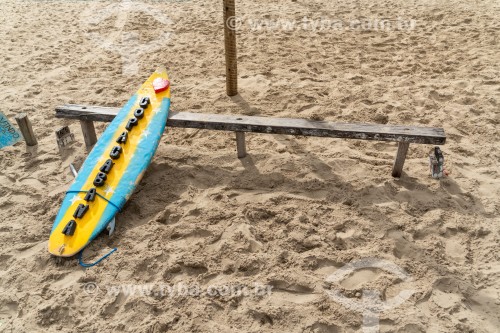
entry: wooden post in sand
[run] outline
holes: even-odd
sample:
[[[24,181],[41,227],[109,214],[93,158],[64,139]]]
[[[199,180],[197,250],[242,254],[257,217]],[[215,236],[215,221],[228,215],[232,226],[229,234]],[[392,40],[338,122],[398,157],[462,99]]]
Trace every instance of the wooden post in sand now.
[[[224,25],[225,47],[226,71],[226,88],[228,96],[234,96],[238,94],[237,75],[237,61],[236,38],[236,32],[239,22],[236,17],[235,8],[235,0],[223,0],[224,8]]]
[[[400,178],[402,174],[402,172],[406,157],[409,146],[409,142],[398,142],[398,149],[396,158],[394,164],[392,174],[393,177]]]
[[[94,124],[92,121],[82,120],[80,122],[85,143],[87,150],[89,150],[90,151],[93,146],[97,141],[97,138],[95,129]]]
[[[27,146],[36,146],[37,144],[37,140],[34,134],[31,123],[25,113],[21,113],[17,115],[16,114],[15,119],[25,140]]]
[[[246,149],[245,138],[245,134],[246,133],[237,131],[236,133],[237,147],[237,155],[239,159],[246,157]]]

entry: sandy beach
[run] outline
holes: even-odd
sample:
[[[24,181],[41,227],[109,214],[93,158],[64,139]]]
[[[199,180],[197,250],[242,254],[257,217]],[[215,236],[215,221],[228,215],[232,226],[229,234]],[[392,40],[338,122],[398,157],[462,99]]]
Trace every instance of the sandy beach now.
[[[500,139],[500,3],[496,1],[421,1],[237,0],[239,96],[226,96],[222,0],[148,1],[125,4],[119,1],[1,1],[0,9],[0,110],[14,123],[14,116],[22,111],[28,115],[39,143],[36,148],[27,148],[24,142],[0,150],[0,332],[269,332],[344,333],[367,332],[363,312],[339,301],[333,294],[347,296],[351,305],[367,302],[369,291],[376,291],[382,302],[403,301],[378,313],[380,332],[410,333],[441,332],[495,333],[500,328]],[[73,259],[54,258],[47,252],[47,241],[56,215],[73,177],[68,164],[80,167],[87,156],[79,121],[55,118],[55,107],[67,103],[121,107],[158,66],[166,66],[172,83],[172,109],[176,111],[299,118],[330,121],[444,127],[448,142],[442,147],[449,176],[439,180],[429,177],[428,154],[434,146],[411,144],[401,179],[390,177],[397,143],[278,135],[246,134],[248,157],[237,159],[234,133],[188,129],[168,129],[147,172],[123,211],[118,214],[115,234],[98,236],[85,250],[84,260],[92,262],[116,247],[118,251],[95,267],[84,269]],[[62,154],[57,148],[55,131],[66,124],[77,139]],[[340,279],[340,274],[351,263],[366,263]],[[393,272],[375,267],[381,262],[392,264]],[[107,123],[95,123],[99,135]]]

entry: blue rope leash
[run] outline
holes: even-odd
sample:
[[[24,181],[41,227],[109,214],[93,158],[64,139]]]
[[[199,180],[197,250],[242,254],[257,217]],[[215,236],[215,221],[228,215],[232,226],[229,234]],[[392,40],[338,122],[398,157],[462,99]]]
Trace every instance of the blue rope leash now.
[[[79,253],[78,258],[78,262],[80,265],[81,266],[87,268],[92,267],[100,263],[100,262],[108,257],[118,249],[116,248],[114,248],[108,253],[93,263],[89,263],[89,264],[83,262],[82,259],[84,249]]]
[[[78,255],[78,262],[80,266],[87,268],[95,266],[108,257],[118,249],[114,248],[108,253],[93,263],[88,264],[83,262],[82,259],[84,249],[81,250]],[[100,194],[96,192],[97,196],[98,196],[113,206],[119,211],[121,211],[120,207],[109,200]],[[66,194],[69,194],[74,193],[72,194],[81,193],[88,193],[88,191],[67,191]]]
[[[120,212],[121,212],[121,208],[117,205],[112,202],[105,197],[100,194],[96,192],[97,196],[98,196],[104,200],[106,201],[113,206]],[[86,193],[88,193],[88,191],[78,191],[74,190],[76,191],[67,191],[66,194]]]

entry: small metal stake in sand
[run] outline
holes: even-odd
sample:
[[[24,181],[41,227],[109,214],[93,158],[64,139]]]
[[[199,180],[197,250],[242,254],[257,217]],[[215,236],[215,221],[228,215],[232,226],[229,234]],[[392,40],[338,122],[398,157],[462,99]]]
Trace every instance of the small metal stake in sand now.
[[[15,119],[26,142],[27,146],[36,146],[37,144],[37,140],[34,134],[31,123],[25,113],[21,113],[17,115],[16,114]]]
[[[236,39],[236,34],[238,19],[237,21],[235,10],[235,0],[223,0],[224,8],[224,25],[225,47],[226,71],[226,87],[228,96],[234,96],[238,94],[237,75],[237,62]]]

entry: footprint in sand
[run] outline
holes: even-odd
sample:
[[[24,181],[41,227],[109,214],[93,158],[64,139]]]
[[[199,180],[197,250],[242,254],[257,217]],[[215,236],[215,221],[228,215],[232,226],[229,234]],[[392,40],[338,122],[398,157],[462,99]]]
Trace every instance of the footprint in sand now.
[[[1,303],[0,304],[0,318],[2,319],[6,319],[11,318],[17,315],[18,311],[18,303],[14,301],[5,301]]]

